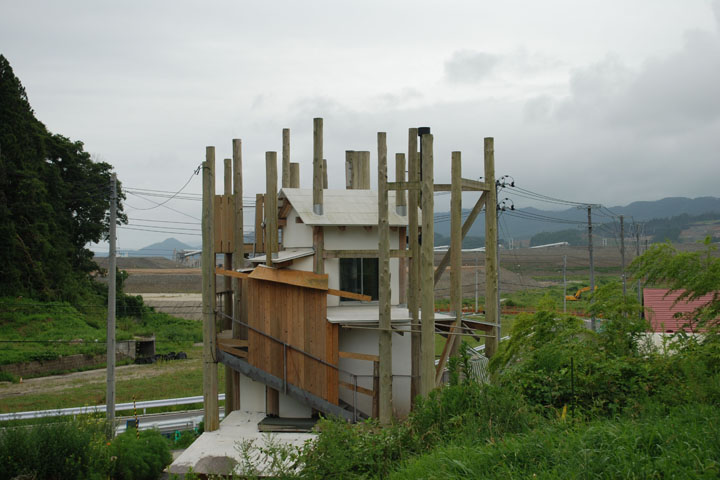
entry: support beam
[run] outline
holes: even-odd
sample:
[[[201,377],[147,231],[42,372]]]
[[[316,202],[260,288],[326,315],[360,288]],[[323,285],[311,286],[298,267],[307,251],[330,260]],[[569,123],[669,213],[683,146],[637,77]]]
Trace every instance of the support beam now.
[[[313,121],[313,212],[317,215],[323,215],[323,128],[323,118],[315,118]]]
[[[278,246],[278,226],[277,189],[277,152],[266,152],[266,178],[265,211],[265,242],[266,264],[271,267],[273,262],[273,257],[277,258]]]
[[[395,158],[396,162],[395,177],[396,182],[405,182],[405,155],[402,153],[397,153]],[[407,216],[407,198],[405,190],[398,190],[396,193],[396,213],[401,216]]]
[[[265,241],[264,237],[265,233],[263,221],[264,215],[264,194],[256,194],[255,211],[254,243],[255,253],[263,253],[265,250]]]
[[[324,226],[313,226],[313,246],[315,251],[314,258],[314,272],[320,274],[324,273]]]
[[[419,190],[408,190],[408,237],[410,257],[408,279],[407,302],[411,320],[411,402],[414,406],[415,399],[419,394],[420,348],[419,284],[420,248],[418,240],[418,216]],[[408,179],[410,183],[419,183],[418,132],[416,128],[410,128],[408,134]]]
[[[210,432],[219,429],[218,390],[218,372],[216,356],[216,320],[215,316],[216,304],[216,283],[214,270],[215,258],[213,233],[214,229],[215,168],[215,147],[206,147],[206,159],[203,165],[203,191],[202,228],[203,238],[202,261],[203,283],[202,293],[203,297],[203,387],[205,430]]]
[[[485,301],[485,317],[487,322],[491,322],[497,324],[491,333],[492,336],[486,337],[485,355],[489,358],[493,356],[497,350],[499,341],[498,336],[499,315],[498,304],[499,295],[498,288],[498,275],[497,252],[498,242],[497,219],[497,188],[492,188],[485,193],[486,206],[485,223],[486,228],[485,257],[486,290]],[[489,185],[495,185],[494,146],[494,139],[489,137],[484,139],[484,158],[485,180]]]
[[[391,291],[389,264],[389,236],[387,176],[387,141],[385,132],[379,132],[377,136],[378,150],[378,224],[379,242],[378,246],[379,276],[379,369],[380,375],[379,420],[381,424],[390,424],[392,417],[392,339],[390,305]]]
[[[327,160],[323,159],[323,189],[328,189],[328,179]]]
[[[108,433],[108,437],[111,441],[115,434],[115,413],[116,393],[115,376],[116,354],[116,251],[116,222],[117,200],[117,182],[116,173],[111,173],[111,188],[109,220],[108,288],[106,361],[107,365],[106,392],[106,408]]]
[[[282,178],[281,182],[282,188],[286,188],[290,187],[290,181],[291,177],[290,172],[290,129],[285,127],[282,131]]]
[[[300,188],[300,167],[299,163],[295,162],[290,162],[290,183],[289,188]]]
[[[456,353],[456,346],[460,341],[455,334],[456,328],[460,326],[462,319],[462,251],[461,218],[462,203],[461,168],[461,152],[452,152],[451,165],[451,177],[452,183],[450,211],[451,229],[451,239],[449,252],[451,253],[451,271],[450,292],[451,298],[450,303],[455,319],[450,328],[450,332],[445,343],[436,371],[435,381],[438,386],[442,379],[442,374],[446,363],[450,355]]]
[[[233,313],[233,300],[232,279],[226,276],[223,280],[223,316],[221,322],[222,330],[231,330],[233,325],[232,319]],[[233,370],[226,366],[225,371],[226,415],[235,410],[236,399],[235,396],[235,386],[233,383]],[[233,160],[227,157],[224,161],[224,195],[229,196],[233,194],[233,171],[232,173]],[[227,269],[232,269],[233,257],[233,253],[225,253],[224,258],[224,267]],[[233,250],[236,246],[237,245],[233,245]]]
[[[433,134],[425,134],[421,137],[422,147],[422,225],[421,266],[420,270],[421,284],[421,353],[420,376],[420,394],[426,397],[435,386],[434,345],[435,326],[434,321],[434,283],[433,274],[434,252],[433,244],[434,234],[434,210],[433,187],[434,180],[433,159]]]

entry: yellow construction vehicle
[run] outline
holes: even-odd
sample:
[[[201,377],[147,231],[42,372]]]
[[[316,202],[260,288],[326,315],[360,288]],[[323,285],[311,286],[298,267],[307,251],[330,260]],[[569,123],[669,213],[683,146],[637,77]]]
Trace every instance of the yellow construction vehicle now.
[[[588,292],[592,289],[588,286],[578,289],[578,291],[573,295],[566,295],[566,300],[571,301],[575,301],[579,300],[584,292]],[[597,286],[595,286],[595,290],[597,290]]]

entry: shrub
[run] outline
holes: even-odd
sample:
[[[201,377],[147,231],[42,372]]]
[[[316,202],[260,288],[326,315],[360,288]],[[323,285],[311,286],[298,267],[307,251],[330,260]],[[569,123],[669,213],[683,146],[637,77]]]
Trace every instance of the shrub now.
[[[25,427],[6,428],[0,431],[0,479],[9,479],[24,476],[41,479],[103,479],[107,471],[108,461],[104,441],[104,422],[90,417],[75,420],[61,420],[51,423]]]
[[[127,431],[115,438],[110,447],[111,461],[112,461],[111,470],[112,477],[117,480],[153,480],[157,478],[166,466],[172,462],[172,456],[166,439],[156,430],[149,430],[141,431],[138,439],[136,430],[132,429]]]

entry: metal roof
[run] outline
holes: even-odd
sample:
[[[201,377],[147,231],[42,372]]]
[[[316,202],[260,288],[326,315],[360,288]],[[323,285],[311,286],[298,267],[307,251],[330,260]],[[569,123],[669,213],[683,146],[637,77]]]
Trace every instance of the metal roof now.
[[[288,261],[313,255],[315,250],[312,248],[302,248],[300,249],[287,249],[277,252],[277,257],[272,259],[274,263],[280,263]],[[251,262],[256,263],[266,263],[266,255],[260,255],[255,257],[247,259]]]
[[[378,226],[378,191],[353,189],[347,190],[323,190],[323,215],[317,215],[313,213],[312,189],[283,188],[280,193],[281,198],[286,198],[295,209],[305,225],[358,226]],[[390,226],[407,226],[407,217],[396,214],[395,191],[389,191],[388,195],[389,213],[388,218]],[[419,222],[421,222],[420,211],[419,212]]]
[[[708,294],[694,300],[690,301],[681,300],[673,305],[682,292],[663,289],[644,288],[643,293],[644,305],[646,312],[646,317],[650,322],[653,332],[673,333],[683,329],[683,325],[689,322],[684,317],[676,318],[675,315],[689,313],[700,307],[709,303],[713,298],[713,294]]]
[[[344,325],[375,325],[379,323],[379,306],[376,304],[368,305],[344,305],[333,307],[327,307],[327,318],[328,322]],[[410,324],[412,317],[408,309],[400,306],[391,306],[391,323],[398,324]],[[435,319],[450,320],[454,318],[446,314],[435,312]]]

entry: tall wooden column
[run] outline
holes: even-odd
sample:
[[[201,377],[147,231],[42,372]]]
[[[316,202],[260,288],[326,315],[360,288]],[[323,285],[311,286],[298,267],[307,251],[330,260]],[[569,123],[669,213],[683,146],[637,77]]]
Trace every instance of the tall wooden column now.
[[[203,390],[205,430],[209,432],[219,429],[218,390],[218,372],[216,356],[216,320],[215,316],[216,306],[216,290],[214,236],[215,165],[215,147],[206,147],[206,160],[203,165],[203,194],[202,227],[203,240],[202,259],[203,285],[202,291],[203,301]]]
[[[379,421],[383,424],[389,424],[392,418],[392,341],[390,304],[391,294],[390,288],[389,249],[388,195],[387,180],[387,153],[386,132],[379,132],[377,137],[378,147],[378,223],[379,243],[378,247],[379,261],[379,341],[379,387]]]
[[[233,139],[232,143],[233,155],[233,189],[234,211],[234,253],[232,259],[232,269],[236,270],[244,267],[244,229],[242,173],[242,143],[240,139]],[[242,314],[243,295],[242,280],[238,278],[233,278],[233,318],[243,322],[247,322],[246,316]],[[240,399],[240,374],[232,369],[231,397],[229,401],[226,390],[226,415],[228,410],[240,410],[241,406]],[[232,338],[247,340],[247,327],[235,321],[232,324]]]
[[[223,279],[223,291],[222,295],[223,301],[223,314],[221,324],[223,330],[232,330],[233,323],[232,319],[233,313],[233,302],[232,281],[231,277],[225,276]],[[235,391],[233,383],[233,377],[234,371],[230,366],[224,366],[225,374],[225,415],[229,415],[235,408]],[[233,182],[232,164],[233,160],[227,157],[224,161],[224,195],[232,195],[233,191],[232,180]],[[233,253],[225,253],[223,265],[225,269],[232,270],[233,257]]]
[[[267,266],[273,266],[273,255],[276,255],[278,250],[278,222],[277,217],[278,213],[277,204],[277,152],[266,152],[266,183],[265,206],[265,232],[266,244],[265,253]],[[266,387],[266,415],[279,416],[279,391],[270,387]]]
[[[495,185],[494,146],[494,139],[489,137],[484,139],[484,158],[485,180],[489,188],[486,195],[485,227],[486,231],[485,252],[486,280],[485,317],[487,322],[499,323],[498,308],[498,275],[497,252],[498,235],[497,228],[497,191]],[[493,356],[497,350],[499,340],[497,327],[494,327],[486,339],[485,355],[489,357]]]
[[[419,192],[417,188],[411,188],[408,192],[408,232],[410,253],[407,298],[407,303],[411,318],[411,401],[414,405],[415,399],[420,392],[419,384],[421,360],[420,356],[421,338],[420,334],[419,297],[420,246],[418,240],[418,214]],[[417,128],[410,128],[408,134],[408,180],[413,185],[419,185],[418,135]]]
[[[434,210],[433,134],[426,134],[421,137],[422,147],[422,220],[421,270],[421,353],[420,376],[420,394],[426,397],[435,386],[434,343],[435,328],[434,315]]]

